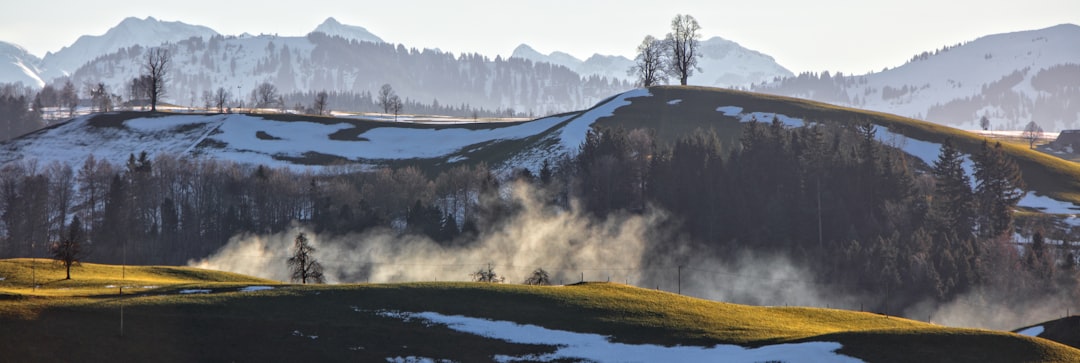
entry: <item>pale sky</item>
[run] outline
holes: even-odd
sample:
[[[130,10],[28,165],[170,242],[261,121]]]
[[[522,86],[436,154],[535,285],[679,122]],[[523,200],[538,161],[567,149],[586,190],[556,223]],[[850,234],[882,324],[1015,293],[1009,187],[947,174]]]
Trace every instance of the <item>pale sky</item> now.
[[[674,0],[630,1],[549,0],[415,1],[403,0],[365,1],[306,0],[289,2],[268,1],[188,0],[176,1],[72,0],[12,0],[0,6],[0,40],[18,44],[39,57],[73,43],[81,34],[101,35],[127,17],[152,17],[167,21],[177,21],[209,27],[225,35],[251,34],[305,35],[330,16],[342,23],[361,26],[388,42],[419,48],[439,48],[445,51],[508,56],[518,44],[525,43],[543,53],[562,50],[583,60],[595,53],[632,57],[637,45],[647,35],[661,37],[668,32],[671,18],[678,14],[691,14],[700,23],[704,37],[720,36],[769,55],[794,72],[827,70],[858,74],[900,65],[914,54],[970,40],[983,35],[1043,28],[1064,23],[1080,24],[1080,0],[911,0],[889,1],[855,0],[788,0],[694,1]]]

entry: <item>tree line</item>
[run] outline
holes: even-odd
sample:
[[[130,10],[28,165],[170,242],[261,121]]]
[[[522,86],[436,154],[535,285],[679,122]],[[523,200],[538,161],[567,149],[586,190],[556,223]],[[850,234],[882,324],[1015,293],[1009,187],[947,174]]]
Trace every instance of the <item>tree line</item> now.
[[[210,255],[238,233],[276,233],[287,229],[294,220],[312,225],[317,233],[344,234],[380,227],[404,233],[425,234],[439,241],[452,242],[467,232],[475,234],[478,226],[504,217],[487,207],[495,199],[501,182],[493,170],[484,164],[456,167],[431,178],[415,167],[371,171],[319,174],[209,160],[140,153],[119,166],[90,156],[77,168],[59,162],[43,165],[33,161],[6,165],[0,178],[0,257],[44,256],[47,244],[62,240],[74,217],[79,217],[90,258],[97,262],[151,264],[183,264],[189,259]]]
[[[985,143],[972,158],[973,173],[966,173],[963,155],[947,140],[937,161],[931,166],[907,157],[901,150],[876,141],[876,128],[868,122],[851,126],[816,124],[802,128],[788,128],[775,118],[771,123],[745,123],[738,145],[723,147],[715,134],[702,131],[665,147],[652,140],[650,131],[614,129],[590,132],[574,164],[581,204],[599,216],[658,207],[677,217],[679,232],[689,235],[693,250],[733,262],[746,250],[761,254],[782,254],[815,273],[812,278],[844,292],[890,299],[893,307],[906,307],[925,300],[947,301],[975,289],[988,286],[1028,291],[1076,293],[1076,258],[1069,248],[1052,249],[1038,230],[1034,242],[1018,249],[1013,213],[1025,187],[1016,164],[995,144]],[[657,256],[672,248],[661,241],[654,246]]]

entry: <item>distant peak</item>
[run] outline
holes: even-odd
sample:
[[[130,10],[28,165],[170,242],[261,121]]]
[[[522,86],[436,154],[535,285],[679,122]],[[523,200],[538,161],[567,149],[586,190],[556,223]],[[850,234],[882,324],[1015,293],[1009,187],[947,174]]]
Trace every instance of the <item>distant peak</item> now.
[[[136,17],[128,17],[124,19],[120,22],[120,25],[133,25],[145,23],[153,23],[160,22],[152,16],[148,16],[143,19]]]
[[[333,17],[328,17],[324,22],[317,26],[313,32],[319,32],[331,36],[337,36],[348,39],[379,43],[386,42],[363,27],[359,26],[345,24],[341,23]]]
[[[535,60],[540,58],[545,56],[528,45],[523,43],[515,48],[512,52],[510,57],[512,57]]]

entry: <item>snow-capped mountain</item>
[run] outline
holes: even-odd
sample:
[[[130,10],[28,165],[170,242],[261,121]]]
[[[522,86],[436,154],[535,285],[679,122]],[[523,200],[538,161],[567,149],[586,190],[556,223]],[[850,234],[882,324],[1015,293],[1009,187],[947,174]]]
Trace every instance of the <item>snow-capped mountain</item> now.
[[[272,83],[280,94],[326,91],[376,94],[382,85],[389,83],[402,99],[448,105],[467,105],[477,108],[549,114],[588,107],[604,97],[630,88],[626,82],[584,78],[568,69],[516,59],[490,59],[478,54],[456,55],[431,49],[419,50],[386,43],[359,42],[313,31],[306,36],[219,36],[187,39],[165,45],[174,56],[166,89],[166,102],[183,105],[203,105],[202,93],[223,88],[235,99],[250,101],[257,86],[265,82]],[[131,80],[138,75],[145,47],[129,47],[95,59],[72,74],[75,84],[103,82],[110,89],[123,96]]]
[[[369,97],[384,84],[390,84],[406,102],[449,105],[460,109],[481,108],[504,113],[557,113],[586,107],[609,95],[629,89],[629,84],[615,79],[591,79],[549,64],[534,64],[517,59],[491,59],[479,54],[456,55],[432,49],[421,50],[387,43],[361,27],[342,24],[330,17],[306,36],[248,35],[224,36],[209,28],[180,22],[166,22],[149,17],[145,19],[127,18],[103,35],[81,37],[72,45],[47,55],[39,62],[16,46],[0,48],[12,59],[0,67],[0,83],[21,83],[34,87],[55,83],[60,77],[69,77],[74,84],[104,83],[111,92],[127,100],[130,81],[140,74],[146,48],[164,46],[173,57],[164,102],[188,106],[203,105],[203,93],[223,88],[230,93],[233,105],[251,100],[256,86],[268,81],[283,95],[322,91],[349,93],[358,97]],[[301,101],[291,98],[289,106]]]
[[[346,25],[339,22],[334,17],[329,17],[312,32],[320,32],[332,36],[339,36],[345,39],[378,43],[385,43],[382,39],[371,33],[363,27],[351,25]]]
[[[777,63],[772,57],[741,46],[737,43],[717,36],[699,43],[702,56],[699,60],[700,72],[696,72],[689,80],[688,84],[715,87],[743,87],[772,80],[778,77],[788,77],[793,75],[790,71]],[[545,55],[522,43],[513,52],[511,57],[526,59],[536,62],[545,62],[566,67],[584,76],[594,75],[634,82],[634,78],[626,73],[634,65],[634,61],[625,57],[595,54],[586,60],[582,61],[566,53],[556,51]]]
[[[584,61],[564,52],[556,51],[546,54],[541,53],[526,44],[521,44],[513,51],[511,58],[525,59],[535,62],[544,62],[565,67],[583,76],[589,76],[593,75],[630,82],[635,81],[627,73],[628,69],[634,64],[632,60],[622,56],[616,56],[595,54]]]
[[[701,71],[693,74],[688,80],[688,84],[714,87],[747,86],[751,84],[769,81],[779,77],[786,77],[794,75],[791,71],[777,63],[773,57],[744,47],[735,42],[719,37],[713,37],[700,43],[700,51],[702,55],[698,62]]]
[[[55,53],[48,53],[43,57],[41,78],[48,82],[58,77],[64,77],[95,58],[114,52],[120,49],[136,45],[145,46],[155,46],[168,42],[175,42],[195,37],[207,39],[219,33],[205,26],[191,25],[177,21],[161,21],[152,17],[141,19],[130,17],[125,19],[102,35],[84,35],[78,38],[71,46],[65,47]]]
[[[1080,127],[1080,87],[1080,27],[1071,23],[1042,29],[984,36],[970,42],[916,55],[904,65],[876,73],[854,76],[806,73],[753,88],[757,91],[799,97],[896,114],[968,129],[979,129],[978,120],[984,115],[990,120],[992,129],[1020,130],[1032,119],[1047,131]]]
[[[18,45],[0,41],[0,80],[6,83],[20,83],[25,86],[37,88],[43,87],[45,83],[38,74],[39,72],[40,59],[34,56]]]
[[[617,56],[594,54],[583,62],[576,70],[578,74],[587,75],[596,75],[613,79],[621,79],[630,82],[634,82],[633,77],[628,75],[628,69],[634,65],[634,61],[622,56]]]
[[[578,69],[584,62],[569,54],[563,52],[557,51],[546,54],[542,54],[526,44],[521,44],[512,51],[511,58],[515,58],[526,59],[535,62],[545,62],[553,65],[562,66],[572,70]]]

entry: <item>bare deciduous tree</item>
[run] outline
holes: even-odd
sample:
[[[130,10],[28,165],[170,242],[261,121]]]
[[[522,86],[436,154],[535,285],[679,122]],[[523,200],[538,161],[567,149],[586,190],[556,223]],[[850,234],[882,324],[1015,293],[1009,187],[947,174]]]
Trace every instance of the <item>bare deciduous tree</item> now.
[[[145,63],[143,64],[144,76],[148,77],[146,87],[146,95],[148,96],[152,112],[156,111],[156,107],[159,101],[166,95],[165,88],[169,71],[171,64],[171,57],[167,49],[161,48],[152,48],[148,50]]]
[[[73,219],[66,234],[61,240],[50,245],[50,253],[55,260],[66,268],[66,279],[71,280],[71,266],[78,265],[81,260],[85,258],[87,254],[85,249],[83,248],[84,234],[81,223],[76,215]]]
[[[256,87],[255,92],[256,107],[262,108],[265,107],[269,107],[277,104],[279,100],[278,90],[277,90],[276,86],[268,82],[263,82]]]
[[[223,87],[219,87],[213,96],[213,102],[217,109],[219,114],[224,112],[225,105],[230,97],[231,97],[230,93],[226,91]]]
[[[701,55],[698,51],[701,37],[699,24],[692,16],[679,14],[671,22],[672,32],[667,34],[664,43],[668,49],[668,72],[674,77],[679,78],[681,85],[686,85],[688,79],[695,70],[702,71],[696,66]]]
[[[397,95],[393,95],[390,101],[390,110],[394,115],[394,121],[398,121],[398,116],[402,111],[404,106],[402,100]]]
[[[530,285],[551,285],[550,278],[548,272],[541,268],[538,268],[531,273],[531,274],[524,282],[525,284]]]
[[[475,282],[500,283],[504,281],[504,277],[499,276],[494,272],[492,264],[488,264],[486,268],[481,267],[479,270],[471,274],[470,275]]]
[[[645,37],[641,44],[637,47],[637,55],[635,59],[635,64],[628,72],[628,74],[637,78],[638,84],[642,87],[649,87],[656,84],[666,82],[666,75],[664,71],[664,42],[650,35]]]
[[[204,103],[204,108],[208,111],[214,108],[214,95],[211,91],[205,90],[204,90],[202,94],[202,98]]]
[[[323,115],[327,112],[328,102],[328,95],[326,91],[321,91],[316,94],[313,103],[312,107],[319,116]]]
[[[303,284],[307,284],[309,280],[314,283],[324,283],[325,281],[321,265],[312,255],[315,250],[308,242],[307,236],[303,233],[299,233],[294,241],[294,249],[292,257],[288,259],[287,263],[292,272],[291,278],[294,282],[299,281]]]
[[[1041,137],[1043,133],[1043,129],[1035,121],[1031,121],[1026,125],[1022,134],[1023,138],[1029,142],[1029,147],[1034,149],[1034,143]]]
[[[383,108],[383,113],[390,113],[393,109],[394,100],[397,96],[395,92],[392,87],[388,84],[384,84],[380,89],[378,97],[378,104]]]
[[[74,85],[69,79],[65,83],[60,94],[61,105],[68,108],[69,112],[69,117],[73,117],[75,112],[76,107],[78,106],[79,100],[78,94]]]

